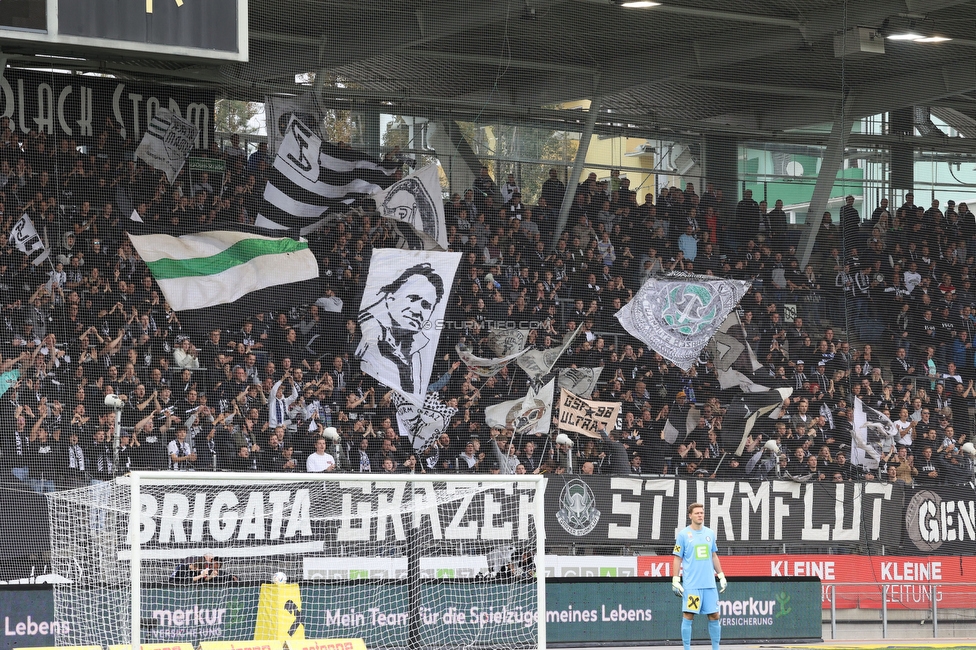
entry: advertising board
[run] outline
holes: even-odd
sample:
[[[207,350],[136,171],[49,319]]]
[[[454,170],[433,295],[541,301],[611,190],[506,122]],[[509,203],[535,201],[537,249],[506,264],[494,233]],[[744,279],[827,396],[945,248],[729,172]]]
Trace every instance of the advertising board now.
[[[837,609],[881,609],[885,585],[889,609],[931,609],[931,585],[935,585],[939,608],[972,608],[974,592],[973,583],[976,574],[976,557],[933,556],[929,557],[844,555],[778,554],[779,555],[722,556],[722,565],[726,575],[754,579],[762,577],[773,579],[819,579],[822,585],[822,607],[829,610],[831,594],[835,593]],[[642,577],[670,577],[672,559],[667,556],[640,556],[637,560],[638,574]]]
[[[670,580],[599,579],[583,580],[554,579],[547,582],[547,641],[554,645],[642,644],[649,641],[680,642],[681,600],[672,594]],[[732,581],[720,600],[723,640],[766,639],[797,640],[821,639],[821,621],[818,604],[820,588],[818,579],[807,578],[795,580]],[[693,633],[695,639],[708,639],[705,617],[696,617]]]
[[[0,637],[0,650],[10,650],[16,647],[55,646],[55,633],[63,623],[55,621],[52,591],[49,586],[4,586],[0,592],[0,619],[3,625],[3,633]]]
[[[670,581],[627,578],[557,578],[547,583],[546,627],[549,644],[567,646],[622,643],[640,644],[680,639],[680,600],[672,595]],[[261,586],[250,584],[234,587],[164,587],[143,589],[143,617],[155,622],[145,629],[145,643],[241,641],[253,638]],[[364,581],[308,582],[300,584],[306,638],[363,638],[369,648],[392,636],[406,638],[408,621],[408,585],[398,581]],[[511,583],[462,580],[425,583],[422,587],[424,601],[438,605],[421,608],[423,632],[464,643],[483,635],[487,626],[493,626],[492,635],[513,634],[538,624],[535,598],[526,590],[513,590]],[[818,579],[733,580],[720,602],[724,639],[820,639],[819,606],[820,588]],[[6,630],[0,649],[54,645],[53,627],[71,625],[71,621],[54,621],[52,591],[47,587],[5,588],[0,593],[0,610]],[[695,638],[708,638],[704,621],[696,621]],[[356,590],[356,602],[371,604],[365,609],[349,605],[351,590]],[[525,594],[520,600],[512,595]]]

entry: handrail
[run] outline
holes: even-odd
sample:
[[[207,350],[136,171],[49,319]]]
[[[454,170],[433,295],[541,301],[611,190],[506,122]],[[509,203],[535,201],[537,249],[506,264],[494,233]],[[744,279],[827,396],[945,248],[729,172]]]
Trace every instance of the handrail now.
[[[891,584],[875,582],[833,582],[829,585],[830,603],[830,617],[831,639],[836,639],[837,635],[836,630],[837,621],[836,612],[836,590],[838,586],[846,586],[851,587],[862,586],[881,587],[882,595],[881,607],[882,615],[882,639],[888,638],[888,595]],[[938,594],[939,584],[928,581],[898,580],[899,585],[921,585],[928,586],[933,628],[933,638],[938,638]]]

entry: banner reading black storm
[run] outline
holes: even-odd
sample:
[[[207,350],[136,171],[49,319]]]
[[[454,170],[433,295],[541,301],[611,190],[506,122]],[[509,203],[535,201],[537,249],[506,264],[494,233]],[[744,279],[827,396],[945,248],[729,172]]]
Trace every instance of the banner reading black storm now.
[[[139,143],[159,108],[163,108],[193,124],[198,131],[193,143],[194,148],[205,149],[211,145],[214,128],[214,92],[197,88],[140,84],[99,77],[37,72],[8,68],[0,79],[0,117],[10,117],[10,129],[25,134],[33,131],[53,136],[56,144],[62,138],[74,139],[78,145],[97,145],[97,139],[103,131]]]
[[[689,481],[668,477],[652,478],[636,476],[590,477],[564,475],[552,477],[546,486],[546,544],[672,544],[678,530],[687,525],[686,511],[689,504],[696,502],[705,503],[706,525],[715,531],[719,545],[748,547],[769,542],[821,546],[850,546],[869,541],[896,548],[902,541],[901,531],[891,523],[904,517],[903,502],[905,495],[901,486],[878,483],[803,483],[788,481],[762,482],[709,480]]]

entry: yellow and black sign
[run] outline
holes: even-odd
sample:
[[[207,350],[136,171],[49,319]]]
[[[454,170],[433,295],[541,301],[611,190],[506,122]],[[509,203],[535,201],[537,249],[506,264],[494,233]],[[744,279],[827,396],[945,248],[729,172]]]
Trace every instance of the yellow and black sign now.
[[[283,641],[305,638],[305,630],[300,589],[299,584],[263,584],[261,588],[255,632],[255,639],[273,639]]]

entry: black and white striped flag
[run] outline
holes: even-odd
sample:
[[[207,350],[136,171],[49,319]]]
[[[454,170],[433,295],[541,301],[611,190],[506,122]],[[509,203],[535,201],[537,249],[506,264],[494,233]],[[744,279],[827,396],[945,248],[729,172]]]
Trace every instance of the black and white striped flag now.
[[[324,142],[316,132],[293,115],[280,142],[264,192],[264,202],[255,222],[257,226],[273,229],[297,229],[304,235],[323,226],[329,219],[328,212],[343,213],[358,199],[388,187],[398,180],[397,171],[403,164],[395,161],[384,161],[342,145]]]

